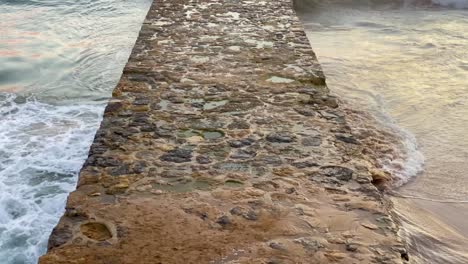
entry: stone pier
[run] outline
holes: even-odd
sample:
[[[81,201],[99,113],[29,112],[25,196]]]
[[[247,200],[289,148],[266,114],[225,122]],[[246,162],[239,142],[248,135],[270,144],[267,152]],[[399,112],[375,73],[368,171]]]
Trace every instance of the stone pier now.
[[[74,263],[78,264],[267,263],[401,263],[408,256],[397,236],[397,227],[388,212],[389,205],[378,191],[389,178],[375,166],[366,135],[354,129],[340,100],[330,95],[320,66],[289,0],[155,0],[144,22],[132,53],[104,114],[104,118],[79,177],[77,188],[68,198],[65,212],[50,237],[47,254],[40,258],[39,264]]]

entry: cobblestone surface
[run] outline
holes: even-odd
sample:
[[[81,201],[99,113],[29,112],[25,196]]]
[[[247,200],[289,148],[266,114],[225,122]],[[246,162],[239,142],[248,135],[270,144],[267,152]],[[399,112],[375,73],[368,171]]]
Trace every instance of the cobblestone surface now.
[[[51,235],[48,253],[40,259],[40,264],[74,263],[371,263],[401,263],[406,251],[396,235],[397,228],[388,212],[388,206],[377,187],[382,188],[391,178],[374,165],[375,139],[354,128],[339,100],[329,94],[324,75],[289,0],[269,0],[261,1],[233,0],[215,1],[155,0],[143,25],[138,39],[121,78],[105,111],[105,116],[80,175],[77,190],[70,194],[65,213]]]

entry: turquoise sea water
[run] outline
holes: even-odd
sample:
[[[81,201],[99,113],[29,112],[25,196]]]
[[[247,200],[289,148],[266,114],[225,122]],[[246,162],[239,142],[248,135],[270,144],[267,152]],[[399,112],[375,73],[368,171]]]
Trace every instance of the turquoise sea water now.
[[[36,263],[39,256],[45,252],[49,235],[62,213],[68,192],[74,189],[78,172],[86,156],[95,132],[99,125],[106,101],[119,78],[150,4],[152,0],[0,0],[0,264]]]

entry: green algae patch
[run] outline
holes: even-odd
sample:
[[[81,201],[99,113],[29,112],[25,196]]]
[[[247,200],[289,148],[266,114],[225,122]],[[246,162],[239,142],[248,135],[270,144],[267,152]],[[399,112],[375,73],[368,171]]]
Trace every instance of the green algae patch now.
[[[239,188],[244,186],[244,183],[240,181],[234,180],[226,180],[224,183],[224,184],[226,187],[235,188]]]
[[[182,193],[189,192],[196,190],[208,190],[212,189],[215,185],[215,182],[214,182],[207,180],[202,179],[200,180],[188,181],[184,181],[180,182],[167,184],[163,185],[164,184],[158,184],[154,186],[154,188],[160,190],[170,192]]]
[[[180,130],[177,134],[177,137],[182,138],[188,138],[196,136],[199,136],[206,140],[212,140],[224,137],[225,135],[223,131],[217,130],[212,130],[208,129],[204,130],[188,129],[182,129],[184,130]]]

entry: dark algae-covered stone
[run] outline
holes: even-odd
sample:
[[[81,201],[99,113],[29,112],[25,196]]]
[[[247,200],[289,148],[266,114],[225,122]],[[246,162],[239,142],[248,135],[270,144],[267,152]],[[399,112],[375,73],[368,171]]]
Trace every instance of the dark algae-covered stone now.
[[[279,132],[275,133],[272,133],[268,135],[267,134],[266,140],[273,143],[290,143],[294,141],[295,139],[294,135],[291,134],[286,132]]]
[[[353,170],[345,167],[337,166],[323,166],[325,167],[321,167],[321,172],[326,176],[330,177],[334,177],[340,180],[347,181],[351,180],[353,175]]]
[[[187,149],[176,149],[174,150],[168,151],[167,153],[162,155],[160,158],[161,160],[165,161],[178,163],[187,162],[191,161],[192,155],[192,151]]]
[[[107,108],[104,117],[79,176],[77,188],[67,199],[66,211],[50,236],[48,253],[39,259],[39,264],[238,263],[399,263],[408,256],[401,253],[404,247],[397,236],[398,229],[390,216],[386,202],[379,189],[392,179],[378,167],[377,156],[391,157],[384,137],[362,131],[373,124],[330,94],[323,73],[290,0],[176,0],[154,0],[142,25],[141,31]],[[389,221],[377,221],[382,216],[388,216]]]

